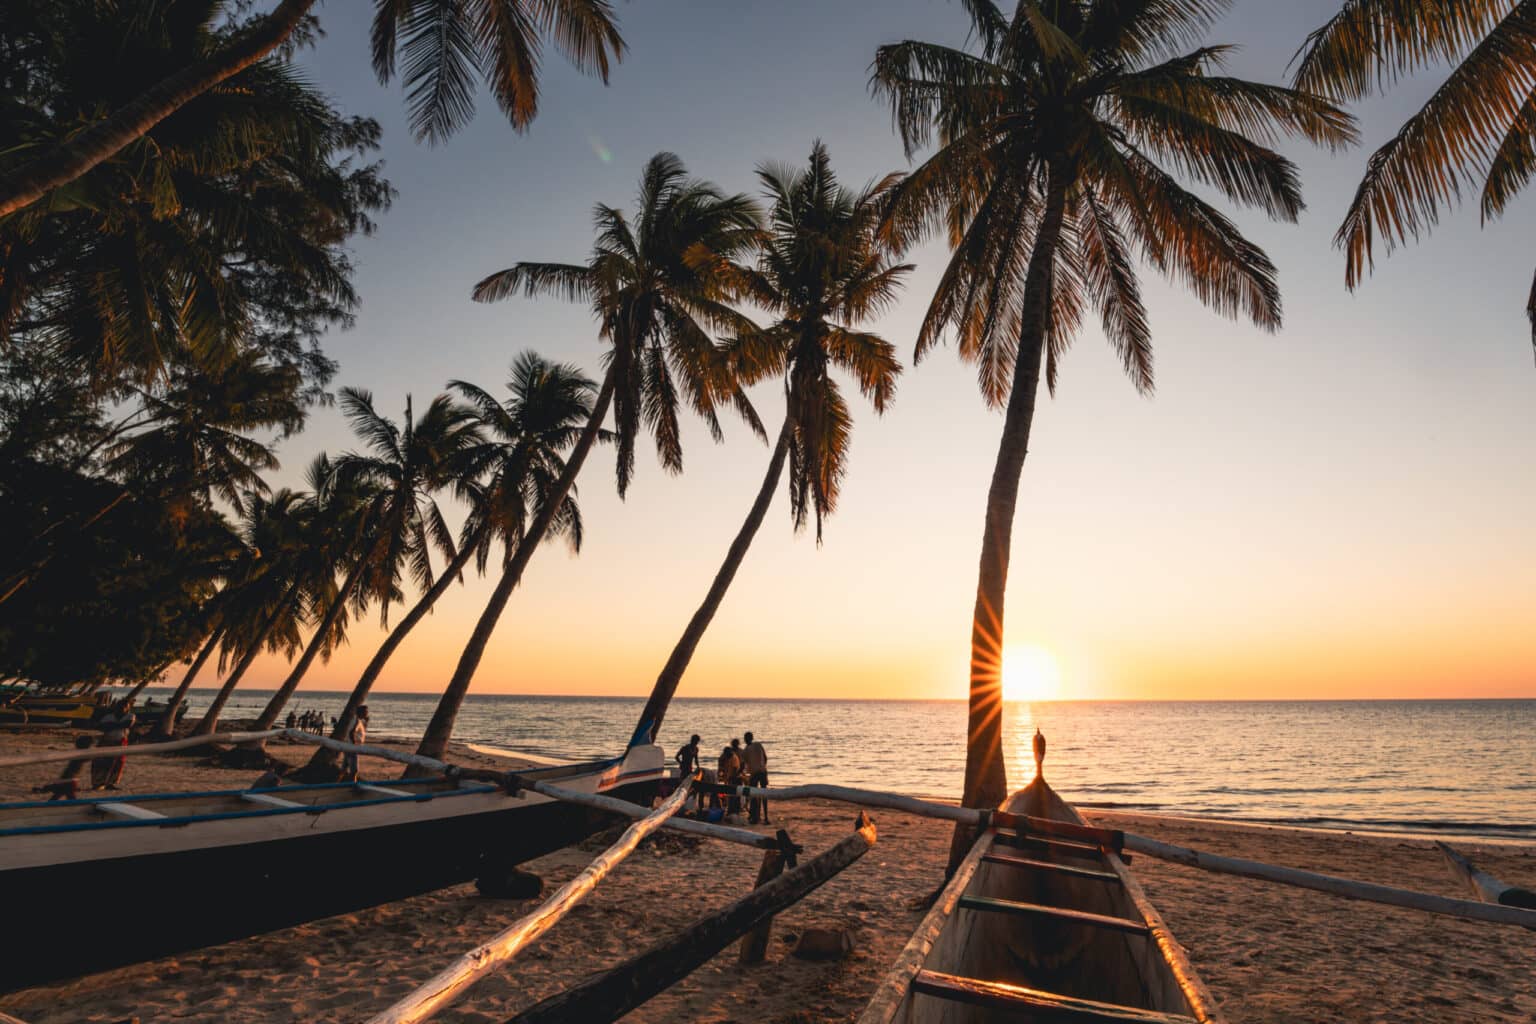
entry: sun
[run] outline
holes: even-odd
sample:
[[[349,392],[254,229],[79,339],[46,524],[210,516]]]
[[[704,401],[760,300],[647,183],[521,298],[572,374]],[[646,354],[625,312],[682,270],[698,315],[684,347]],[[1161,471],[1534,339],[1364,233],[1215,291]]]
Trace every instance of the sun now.
[[[1005,701],[1024,702],[1051,701],[1061,697],[1061,674],[1056,659],[1049,651],[1035,645],[1011,646],[1004,652],[1002,669],[1003,695]]]

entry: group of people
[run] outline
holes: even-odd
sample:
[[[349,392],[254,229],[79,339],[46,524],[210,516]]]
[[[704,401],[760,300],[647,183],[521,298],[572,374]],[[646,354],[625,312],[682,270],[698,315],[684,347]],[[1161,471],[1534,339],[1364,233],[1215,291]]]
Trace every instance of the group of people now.
[[[94,757],[81,757],[68,761],[55,781],[36,786],[33,792],[49,794],[49,801],[77,799],[82,781],[79,777],[89,762],[90,769],[90,790],[117,790],[126,767],[127,757],[120,753]],[[137,721],[130,700],[121,700],[94,721],[102,734],[94,740],[88,733],[75,736],[74,747],[81,752],[94,748],[119,748],[127,746]]]
[[[326,714],[319,710],[307,710],[300,712],[289,711],[285,723],[287,728],[292,729],[297,728],[301,730],[318,734],[323,734],[328,731],[328,720]],[[334,728],[338,721],[333,717],[329,719],[329,728]]]
[[[764,745],[749,730],[740,738],[734,738],[721,751],[715,770],[703,766],[699,748],[701,737],[696,733],[674,755],[683,778],[690,777],[696,771],[702,771],[704,782],[727,786],[767,787],[769,783],[767,768],[768,756]],[[706,793],[701,790],[698,796],[698,809],[701,814],[706,813],[706,796],[710,811],[719,811],[722,817],[739,817],[741,810],[741,797],[733,793],[723,800],[720,793]],[[748,801],[749,823],[771,824],[767,799],[755,797]]]

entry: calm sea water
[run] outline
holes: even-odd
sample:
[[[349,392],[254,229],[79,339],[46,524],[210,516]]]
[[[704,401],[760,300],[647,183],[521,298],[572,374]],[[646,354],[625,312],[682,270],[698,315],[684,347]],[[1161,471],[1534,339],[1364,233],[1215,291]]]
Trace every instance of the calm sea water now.
[[[1536,838],[1536,700],[1487,701],[1209,702],[1064,702],[1008,705],[1004,717],[1010,784],[1026,782],[1032,770],[1030,740],[1037,725],[1049,738],[1047,773],[1056,789],[1080,804],[1330,827]],[[672,705],[661,738],[670,752],[697,731],[708,754],[750,729],[769,746],[773,783],[834,782],[957,798],[963,779],[964,702],[678,699]],[[630,734],[643,702],[640,698],[580,698],[472,695],[459,716],[459,739],[555,757],[592,757],[616,754]],[[369,699],[374,731],[381,735],[418,735],[435,707],[436,695],[378,694]],[[294,706],[339,713],[346,694],[301,691]],[[267,694],[238,692],[227,713],[231,718],[258,711]],[[194,713],[212,696],[194,691]]]

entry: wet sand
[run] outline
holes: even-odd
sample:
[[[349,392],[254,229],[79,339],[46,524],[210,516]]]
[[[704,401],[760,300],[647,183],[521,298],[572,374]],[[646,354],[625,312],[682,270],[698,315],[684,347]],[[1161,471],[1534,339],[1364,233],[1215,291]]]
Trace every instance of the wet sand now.
[[[1132,866],[1234,1024],[1536,1021],[1536,973],[1530,969],[1535,936],[1520,929],[1449,920],[1137,858]],[[466,886],[76,981],[0,996],[0,1009],[33,1024],[122,1021],[357,1021],[382,1008],[535,905],[537,901],[491,900]],[[879,843],[866,857],[778,919],[764,965],[739,967],[734,947],[625,1019],[631,1021],[784,1024],[853,1020],[922,915],[913,905],[940,882],[949,829],[941,822],[878,811]],[[642,847],[586,901],[501,974],[478,985],[465,1002],[436,1018],[445,1022],[493,1023],[648,946],[749,890],[759,864],[758,850],[667,835]],[[1426,841],[1290,831],[1179,819],[1101,813],[1098,820],[1179,844],[1449,895],[1462,895]],[[255,773],[204,767],[184,758],[130,760],[127,791],[249,786]],[[856,814],[852,809],[819,801],[776,806],[774,819],[813,855],[847,835]],[[1486,870],[1510,882],[1536,888],[1536,848],[1457,842]],[[847,928],[854,934],[855,951],[840,963],[807,962],[790,955],[794,938],[807,927]],[[529,863],[551,891],[580,871],[597,849],[588,844]],[[30,786],[57,773],[54,765],[0,770],[0,799],[25,799]],[[238,887],[209,879],[189,879],[187,898],[239,899]],[[64,746],[67,738],[0,735],[0,753]],[[364,776],[390,779],[398,767],[365,758]],[[494,759],[456,749],[455,761],[494,764]],[[285,759],[301,760],[308,748],[296,748]]]

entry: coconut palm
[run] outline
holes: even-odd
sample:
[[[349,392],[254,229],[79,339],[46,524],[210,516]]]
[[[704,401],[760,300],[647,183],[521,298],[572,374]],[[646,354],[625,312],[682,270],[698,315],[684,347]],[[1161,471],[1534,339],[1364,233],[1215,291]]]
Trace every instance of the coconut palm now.
[[[424,733],[417,753],[438,758],[445,751],[473,674],[507,601],[511,588],[505,585],[519,554],[553,534],[565,534],[573,551],[579,551],[582,537],[581,517],[570,482],[567,455],[594,428],[593,398],[598,385],[574,366],[549,362],[526,350],[512,362],[508,399],[504,403],[475,385],[457,380],[449,384],[473,410],[484,440],[466,458],[466,480],[482,479],[471,487],[474,500],[464,530],[461,555],[473,551],[483,570],[497,541],[502,548],[502,576],[472,633],[452,682],[445,690]]]
[[[306,543],[307,495],[285,488],[268,497],[260,494],[246,495],[241,520],[246,553],[220,597],[220,620],[224,626],[221,648],[220,669],[232,658],[232,667],[208,709],[192,731],[198,735],[215,733],[223,708],[261,650],[292,652],[298,646],[302,591],[306,583],[299,566]]]
[[[1459,204],[1464,189],[1477,188],[1483,221],[1500,217],[1536,171],[1536,0],[1429,0],[1408,4],[1395,0],[1347,0],[1332,19],[1309,36],[1296,62],[1295,86],[1342,100],[1360,99],[1428,66],[1451,62],[1454,69],[1425,103],[1372,157],[1334,241],[1346,252],[1345,285],[1354,290],[1372,265],[1377,236],[1386,252],[1432,229],[1444,208]],[[1536,346],[1536,284],[1534,280],[1526,308]]]
[[[751,322],[727,305],[736,288],[733,260],[754,245],[759,231],[757,208],[746,195],[725,196],[713,185],[688,179],[680,159],[662,152],[648,162],[642,176],[636,225],[618,209],[600,204],[594,214],[598,236],[588,264],[521,263],[483,279],[473,291],[476,301],[497,301],[520,291],[590,301],[609,349],[605,354],[606,370],[582,432],[574,441],[560,474],[514,547],[428,730],[432,748],[441,752],[493,628],[540,542],[555,523],[612,404],[615,410],[618,490],[623,496],[633,473],[634,451],[642,423],[652,432],[662,466],[670,472],[682,471],[680,400],[704,418],[716,440],[723,437],[716,409],[729,401],[761,437],[762,427],[739,385],[730,379],[710,330],[750,330]]]
[[[301,574],[307,579],[312,616],[318,622],[304,650],[254,723],[256,731],[270,729],[318,655],[327,657],[344,641],[349,603],[360,611],[371,596],[386,604],[397,596],[397,570],[383,562],[394,551],[388,546],[384,517],[393,512],[390,499],[395,496],[368,473],[344,472],[323,453],[314,460],[309,471],[311,494],[307,510],[305,548],[299,557]],[[343,574],[338,586],[337,573]]]
[[[384,84],[394,78],[398,56],[413,129],[418,138],[440,143],[466,122],[473,112],[477,76],[484,80],[516,130],[527,130],[538,110],[538,71],[544,44],[550,40],[580,71],[597,74],[606,84],[611,63],[621,59],[624,49],[609,0],[376,0],[371,39],[374,70]],[[97,114],[64,124],[44,123],[16,162],[6,169],[0,193],[0,218],[32,203],[52,190],[73,181],[138,142],[175,111],[282,48],[311,38],[314,0],[281,0],[270,12],[230,26],[240,7],[218,0],[180,0],[170,3],[141,0],[131,19],[181,30],[170,49],[176,59],[139,88],[134,98],[104,116]]]
[[[786,413],[760,488],[711,585],[659,675],[631,742],[653,742],[681,679],[763,521],[788,461],[791,518],[797,531],[814,515],[819,544],[823,518],[836,508],[851,438],[851,414],[832,369],[848,372],[879,414],[890,402],[901,367],[889,342],[859,327],[891,302],[909,265],[895,265],[878,235],[881,203],[900,178],[894,174],[861,191],[842,187],[832,170],[826,148],[818,141],[804,170],[768,164],[757,171],[771,202],[766,236],[756,268],[741,271],[742,291],[757,305],[778,317],[770,327],[738,336],[729,346],[740,384],[750,384],[774,375],[784,378]]]
[[[393,652],[461,573],[474,552],[471,544],[458,551],[433,494],[446,486],[463,485],[465,476],[474,473],[471,455],[484,443],[472,411],[443,394],[435,397],[419,419],[413,415],[411,399],[407,395],[404,422],[399,426],[377,413],[370,392],[343,388],[341,400],[355,432],[364,440],[369,451],[343,455],[337,462],[337,474],[364,479],[377,488],[377,533],[368,560],[375,578],[370,590],[386,592],[399,585],[402,569],[407,567],[422,596],[386,638],[357,680],[332,736],[344,740],[357,707],[364,702]],[[312,765],[335,764],[336,754],[324,747],[316,749]],[[441,575],[434,575],[430,553],[436,547],[448,562]],[[381,613],[386,626],[389,601],[381,601]]]
[[[1294,221],[1303,207],[1295,166],[1270,147],[1279,136],[1297,136],[1338,149],[1356,137],[1349,116],[1308,93],[1220,75],[1224,47],[1187,49],[1229,4],[1223,0],[1060,3],[1022,0],[1010,17],[993,0],[968,0],[974,46],[967,51],[913,40],[880,47],[872,67],[872,88],[887,99],[909,155],[935,141],[938,146],[897,190],[889,230],[904,243],[937,226],[947,229],[953,252],[920,328],[915,355],[921,357],[951,328],[963,357],[976,363],[984,399],[1007,410],[986,507],[973,625],[965,805],[996,806],[1008,793],[1001,747],[1001,663],[1005,591],[1016,499],[1042,372],[1053,385],[1061,356],[1090,306],[1139,391],[1152,390],[1151,335],[1139,289],[1136,254],[1191,290],[1214,310],[1274,330],[1282,317],[1274,265],[1224,214],[1185,187],[1184,178],[1282,221]]]

